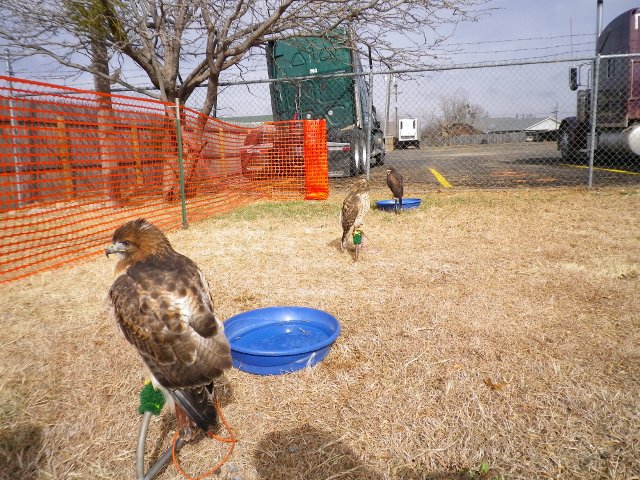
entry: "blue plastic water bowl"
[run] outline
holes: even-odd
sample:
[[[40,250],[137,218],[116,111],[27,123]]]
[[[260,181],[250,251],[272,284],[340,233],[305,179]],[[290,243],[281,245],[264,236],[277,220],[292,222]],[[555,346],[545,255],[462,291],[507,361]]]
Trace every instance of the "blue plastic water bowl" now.
[[[305,307],[267,307],[239,314],[228,319],[224,323],[225,333],[230,343],[233,366],[248,373],[263,375],[275,375],[293,372],[315,364],[321,361],[327,356],[332,345],[340,334],[341,328],[337,319],[324,311]]]
[[[421,198],[403,198],[402,210],[406,210],[418,208],[421,203]],[[378,209],[386,211],[394,211],[395,207],[394,200],[379,200],[375,202]]]

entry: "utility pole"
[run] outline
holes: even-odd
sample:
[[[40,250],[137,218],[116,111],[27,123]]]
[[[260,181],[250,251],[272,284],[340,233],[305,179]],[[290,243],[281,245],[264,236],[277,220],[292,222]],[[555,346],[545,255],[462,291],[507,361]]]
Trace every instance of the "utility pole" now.
[[[558,116],[559,110],[558,103],[556,100],[555,108],[550,112],[554,114],[555,121],[554,128],[554,135],[556,136],[552,137],[558,139],[558,134],[559,130],[558,125]]]
[[[386,138],[389,133],[389,124],[390,108],[391,90],[393,79],[393,74],[388,74],[385,78],[387,83],[386,88],[385,115],[385,121],[383,135],[386,143]]]
[[[398,130],[398,120],[399,122],[398,115],[398,89],[397,80],[398,79],[394,78],[394,82],[395,100],[395,130],[394,135],[393,135],[395,139],[395,134]]]
[[[570,16],[569,22],[570,30],[570,34],[571,52],[571,57],[573,60],[574,56],[573,39],[572,26],[572,19]]]

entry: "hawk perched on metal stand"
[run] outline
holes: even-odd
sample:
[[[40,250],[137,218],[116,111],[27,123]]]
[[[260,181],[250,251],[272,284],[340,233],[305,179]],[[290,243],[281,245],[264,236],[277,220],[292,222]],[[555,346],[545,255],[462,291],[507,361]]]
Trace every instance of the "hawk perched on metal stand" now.
[[[364,222],[364,218],[370,207],[369,188],[369,182],[365,179],[359,179],[353,185],[347,196],[343,202],[340,218],[343,231],[341,242],[341,249],[344,250],[347,245],[347,237],[350,231],[352,234],[363,226]],[[356,256],[357,256],[360,244],[356,242]]]
[[[387,167],[387,184],[391,191],[394,197],[394,210],[397,215],[402,209],[403,187],[403,178],[401,174],[393,167]]]
[[[232,366],[229,343],[224,333],[223,325],[213,314],[213,303],[208,284],[201,270],[192,260],[174,250],[161,230],[142,218],[125,224],[115,230],[111,244],[106,250],[106,255],[115,254],[120,258],[114,270],[116,277],[109,291],[107,303],[112,317],[118,324],[127,341],[135,347],[152,374],[152,380],[155,385],[161,387],[167,398],[175,402],[175,411],[181,438],[186,441],[191,440],[199,428],[206,431],[216,423],[217,417],[214,401],[213,380]]]

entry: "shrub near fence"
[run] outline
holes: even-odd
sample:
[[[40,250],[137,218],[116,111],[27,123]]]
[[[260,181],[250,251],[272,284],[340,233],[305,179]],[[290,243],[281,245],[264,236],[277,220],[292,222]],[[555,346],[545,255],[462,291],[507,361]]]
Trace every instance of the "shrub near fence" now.
[[[328,196],[326,129],[324,121],[275,122],[256,128],[247,128],[221,122],[182,106],[177,119],[175,104],[117,95],[101,95],[93,92],[0,76],[0,246],[3,254],[0,260],[0,283],[101,253],[114,228],[127,220],[144,217],[166,230],[176,229],[190,222],[227,211],[260,198],[291,199],[322,199]]]

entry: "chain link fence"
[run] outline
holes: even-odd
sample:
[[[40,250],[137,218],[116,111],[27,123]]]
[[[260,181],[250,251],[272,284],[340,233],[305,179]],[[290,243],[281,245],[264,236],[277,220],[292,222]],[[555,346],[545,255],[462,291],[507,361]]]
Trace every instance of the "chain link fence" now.
[[[302,118],[314,118],[318,110],[318,98],[330,91],[335,98],[350,94],[346,85],[366,84],[373,104],[368,105],[366,95],[354,101],[365,117],[363,124],[332,131],[331,123],[344,124],[339,117],[350,114],[337,108],[326,110],[329,140],[349,147],[349,160],[335,161],[329,156],[329,174],[335,183],[354,175],[369,175],[375,180],[387,174],[381,164],[394,166],[402,172],[406,181],[433,187],[509,188],[520,187],[634,185],[640,184],[640,161],[632,146],[636,133],[628,131],[628,126],[640,120],[634,106],[640,87],[639,59],[628,56],[601,56],[599,60],[600,98],[597,102],[599,143],[592,160],[590,156],[590,108],[594,66],[594,58],[552,61],[431,67],[413,70],[364,72],[351,75],[318,75],[294,79],[223,83],[219,95],[216,115],[223,120],[241,125],[254,125],[274,119],[282,119],[282,112],[275,112],[274,96],[290,103],[288,112]],[[197,89],[187,104],[197,110],[204,101],[205,89]],[[576,92],[570,89],[570,71],[579,72],[580,83]],[[365,119],[370,107],[377,120],[368,133]],[[371,164],[367,164],[365,147],[367,134],[370,139]]]
[[[380,186],[385,184],[387,166],[393,166],[404,175],[406,189],[554,187],[559,186],[637,186],[640,182],[640,55],[618,54],[568,61],[466,66],[385,72],[374,71],[228,83],[221,85],[214,120],[198,113],[204,101],[204,89],[197,89],[181,112],[178,131],[167,111],[175,111],[175,105],[144,98],[115,95],[98,99],[95,93],[5,77],[0,80],[0,155],[1,159],[0,212],[4,221],[0,237],[7,254],[0,266],[0,272],[18,276],[96,253],[97,245],[123,214],[143,215],[175,227],[188,210],[191,221],[260,198],[327,198],[329,177],[333,185],[350,184],[355,176],[365,176]],[[81,251],[58,246],[40,251],[45,241],[65,242],[67,233],[58,233],[63,224],[84,236]],[[21,235],[34,238],[35,251],[29,251],[23,244]],[[184,152],[184,163],[175,161]]]

